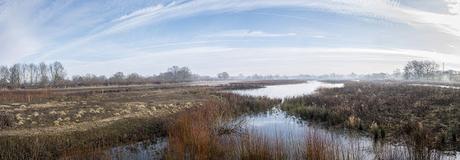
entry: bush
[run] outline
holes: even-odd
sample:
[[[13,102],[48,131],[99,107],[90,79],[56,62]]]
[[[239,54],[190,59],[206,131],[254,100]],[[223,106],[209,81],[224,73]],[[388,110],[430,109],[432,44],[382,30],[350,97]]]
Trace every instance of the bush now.
[[[13,126],[13,119],[14,117],[10,114],[4,113],[0,113],[0,129],[3,129],[8,128]]]

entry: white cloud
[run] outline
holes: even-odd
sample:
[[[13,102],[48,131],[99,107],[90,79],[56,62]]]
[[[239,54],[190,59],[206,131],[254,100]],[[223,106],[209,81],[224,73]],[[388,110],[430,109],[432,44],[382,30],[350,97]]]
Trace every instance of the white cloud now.
[[[460,14],[460,0],[445,0],[448,6],[449,10],[450,13],[452,14],[456,14],[456,15]]]
[[[226,31],[218,33],[210,34],[203,36],[206,37],[223,37],[238,38],[236,37],[243,38],[258,38],[263,37],[261,38],[272,37],[282,37],[295,36],[298,34],[294,33],[268,33],[263,31],[253,30],[229,30],[231,31]]]

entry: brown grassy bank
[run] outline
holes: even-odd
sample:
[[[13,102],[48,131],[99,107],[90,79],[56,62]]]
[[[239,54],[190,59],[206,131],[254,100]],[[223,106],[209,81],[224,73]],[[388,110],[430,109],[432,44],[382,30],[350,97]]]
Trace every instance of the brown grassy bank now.
[[[94,152],[105,148],[122,144],[146,140],[160,137],[165,135],[165,119],[159,118],[153,118],[151,119],[128,119],[116,122],[109,126],[97,128],[85,131],[80,131],[56,135],[45,135],[29,136],[25,137],[21,136],[4,136],[0,137],[0,159],[52,159],[65,158],[67,156],[83,151]],[[94,155],[94,157],[87,157],[91,159],[99,159],[104,155]]]
[[[219,88],[225,90],[248,89],[253,89],[264,88],[265,86],[276,85],[295,84],[304,83],[307,81],[303,80],[259,80],[257,81],[247,81],[235,82],[224,85],[220,85]]]

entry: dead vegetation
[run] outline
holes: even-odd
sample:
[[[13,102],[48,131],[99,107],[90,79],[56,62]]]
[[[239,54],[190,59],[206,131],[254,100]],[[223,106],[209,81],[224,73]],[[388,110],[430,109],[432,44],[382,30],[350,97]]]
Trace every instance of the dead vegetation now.
[[[104,91],[97,91],[92,89],[86,90],[62,90],[54,91],[49,93],[50,97],[43,97],[39,94],[34,94],[31,101],[23,101],[19,99],[15,99],[16,92],[2,93],[9,94],[12,99],[0,102],[0,109],[2,119],[1,121],[5,129],[0,131],[0,135],[8,133],[19,133],[14,130],[22,130],[25,132],[36,129],[45,130],[49,128],[54,131],[61,126],[61,128],[85,128],[81,125],[90,125],[93,123],[107,123],[117,120],[127,118],[156,116],[174,113],[186,108],[190,108],[192,105],[200,103],[209,97],[204,87],[188,87],[178,88],[176,87],[148,88],[143,89],[139,88],[121,89],[109,89],[110,92]]]
[[[205,87],[189,87],[167,86],[143,87],[136,87],[104,88],[103,90],[91,88],[77,89],[58,89],[50,92],[48,97],[37,94],[24,102],[19,93],[7,91],[11,99],[0,102],[0,149],[0,159],[65,159],[79,153],[97,152],[111,147],[128,143],[143,141],[165,136],[166,132],[165,125],[169,116],[193,107],[198,107],[211,96],[212,89]],[[91,158],[104,158],[102,153]],[[18,92],[28,92],[24,90]]]
[[[4,129],[8,128],[13,127],[13,116],[11,114],[5,113],[0,113],[0,129]]]
[[[339,159],[362,159],[364,153],[360,150],[359,145],[342,144],[332,136],[312,131],[304,137],[300,139],[290,139],[287,142],[284,137],[278,136],[274,139],[269,137],[264,134],[245,129],[240,126],[233,126],[240,129],[233,129],[234,132],[221,132],[219,131],[229,123],[233,124],[236,116],[241,114],[267,110],[279,102],[263,98],[258,98],[242,96],[238,96],[230,94],[223,94],[216,100],[206,102],[202,107],[190,109],[189,111],[178,114],[173,121],[168,127],[168,147],[166,152],[165,159],[244,159],[242,160],[265,159],[281,160],[286,159],[316,159],[320,160]]]
[[[264,88],[265,86],[274,85],[293,84],[305,83],[307,81],[301,80],[260,80],[258,81],[249,81],[235,82],[218,86],[222,89],[227,90],[246,89],[253,89]]]
[[[398,83],[391,83],[383,82],[379,83],[369,82],[347,82],[343,88],[338,88],[320,89],[317,94],[292,98],[285,101],[282,108],[286,111],[307,120],[311,120],[321,122],[330,126],[351,128],[369,133],[376,139],[384,139],[392,141],[400,141],[405,142],[414,147],[413,150],[422,150],[429,149],[460,150],[459,132],[460,120],[460,90],[445,88],[414,86]]]

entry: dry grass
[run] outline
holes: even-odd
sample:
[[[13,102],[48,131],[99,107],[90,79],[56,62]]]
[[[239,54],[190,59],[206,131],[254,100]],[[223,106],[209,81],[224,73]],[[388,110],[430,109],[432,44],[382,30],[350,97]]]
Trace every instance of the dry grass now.
[[[91,153],[118,145],[146,140],[167,134],[163,118],[172,115],[185,109],[198,106],[202,102],[209,98],[211,90],[205,87],[187,87],[179,88],[175,87],[151,88],[134,87],[126,89],[113,89],[109,92],[104,91],[100,92],[93,88],[85,89],[54,89],[49,97],[42,99],[41,95],[36,95],[29,101],[20,98],[21,92],[36,92],[31,90],[17,91],[17,97],[11,91],[0,91],[9,95],[11,99],[0,101],[0,129],[0,159],[56,159],[80,153]]]
[[[129,119],[118,121],[109,126],[97,128],[85,131],[77,131],[75,132],[56,135],[39,135],[23,137],[19,136],[4,136],[0,137],[0,159],[55,159],[64,158],[70,155],[81,152],[94,153],[117,145],[141,141],[163,136],[165,135],[165,120],[156,118],[148,119],[142,118],[144,119]],[[95,155],[100,159],[103,154]]]
[[[13,119],[9,119],[8,123],[12,123],[7,130],[0,131],[0,135],[4,135],[7,131],[15,134],[22,129],[25,133],[28,130],[46,130],[46,128],[53,128],[49,130],[57,130],[54,128],[68,128],[74,130],[80,128],[85,129],[85,126],[94,125],[101,123],[107,124],[120,119],[136,117],[147,117],[171,114],[190,107],[208,99],[210,90],[204,87],[192,87],[180,89],[176,88],[164,89],[148,89],[142,90],[132,89],[128,91],[118,92],[92,92],[84,91],[65,93],[66,96],[54,96],[43,102],[35,101],[28,103],[27,101],[11,102],[0,101],[0,112],[6,115],[12,115]]]
[[[219,132],[227,123],[235,124],[234,118],[242,113],[240,108],[250,108],[257,105],[242,105],[247,103],[236,104],[235,102],[245,102],[250,101],[261,102],[257,98],[234,96],[230,94],[225,98],[207,102],[201,107],[197,108],[178,114],[173,123],[168,126],[168,148],[164,159],[236,159],[259,160],[271,159],[275,160],[290,159],[316,159],[320,160],[339,159],[361,159],[363,153],[360,150],[359,145],[351,147],[341,144],[331,136],[312,132],[301,139],[292,139],[286,142],[285,137],[277,136],[274,139],[264,134],[244,129],[240,126],[235,126],[236,128],[230,129],[234,132]],[[246,100],[233,101],[231,99],[244,99]],[[264,109],[270,109],[267,105]],[[265,104],[263,103],[254,103],[257,104]]]
[[[307,81],[301,80],[260,80],[256,81],[250,81],[234,82],[229,84],[223,85],[221,85],[218,87],[224,90],[228,90],[247,89],[253,89],[264,88],[265,86],[274,85],[296,84],[300,83],[304,83]]]
[[[396,83],[349,82],[342,88],[320,89],[318,93],[313,95],[297,97],[285,101],[282,108],[284,110],[303,119],[317,121],[333,127],[345,127],[368,132],[376,139],[384,139],[392,141],[397,141],[402,140],[414,147],[414,150],[433,149],[459,150],[460,142],[458,138],[460,134],[459,130],[460,126],[460,90],[430,87],[412,86],[406,84]]]
[[[215,159],[221,157],[225,157],[230,152],[232,148],[225,147],[228,145],[223,145],[224,141],[223,142],[220,136],[238,133],[240,126],[233,124],[241,124],[233,121],[233,118],[239,115],[268,109],[272,106],[280,102],[279,100],[271,100],[267,98],[257,98],[245,96],[240,96],[228,93],[221,94],[218,94],[216,98],[208,101],[202,106],[178,114],[168,128],[168,150],[166,155],[166,159]]]
[[[0,113],[0,129],[2,129],[9,128],[13,126],[13,116],[11,114],[5,113]]]

